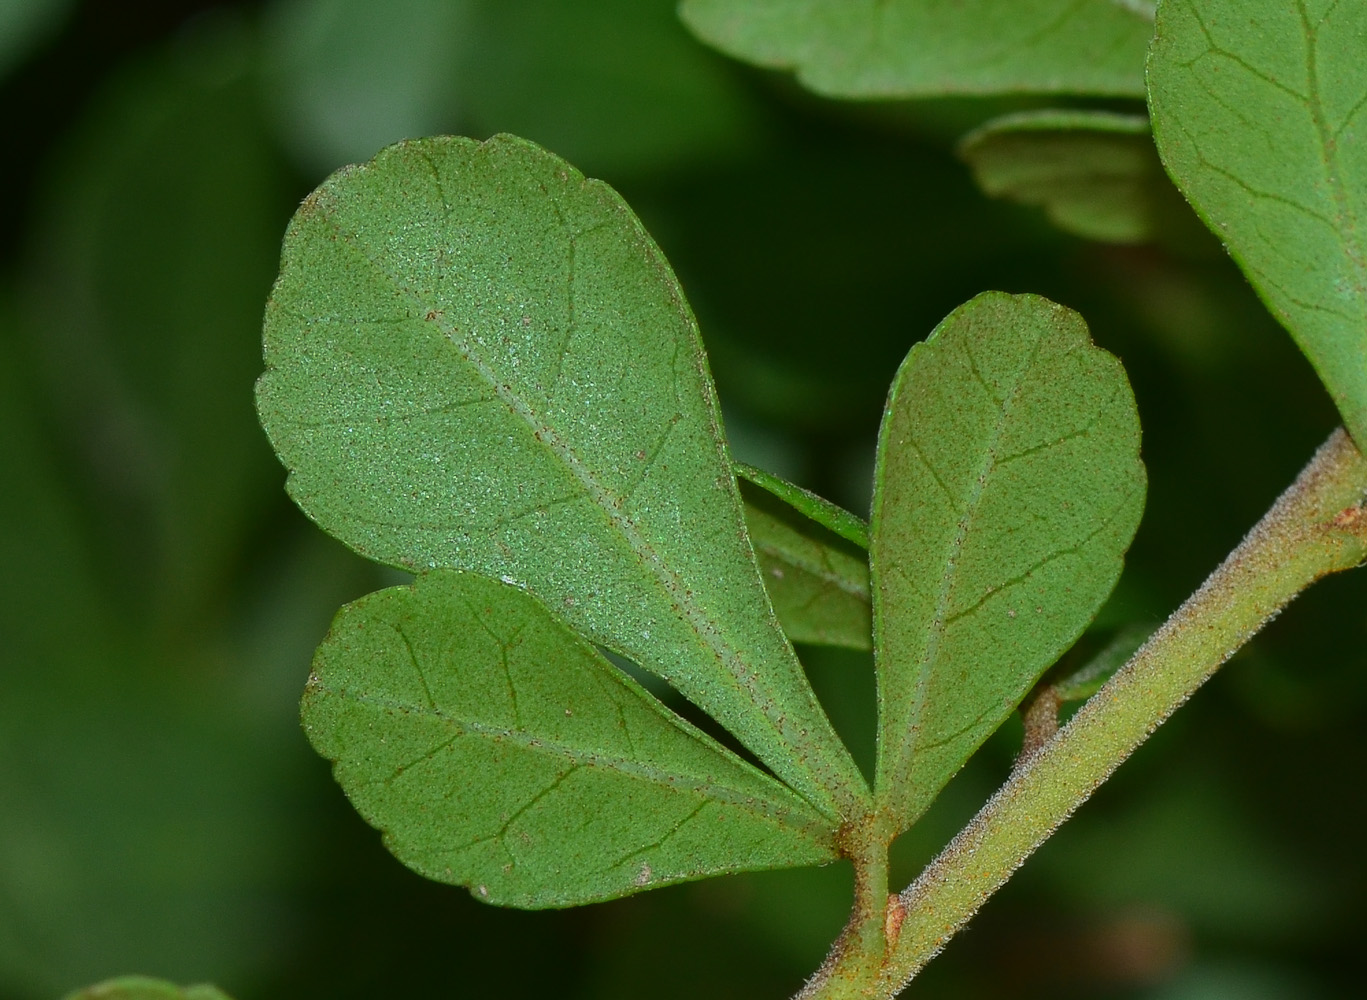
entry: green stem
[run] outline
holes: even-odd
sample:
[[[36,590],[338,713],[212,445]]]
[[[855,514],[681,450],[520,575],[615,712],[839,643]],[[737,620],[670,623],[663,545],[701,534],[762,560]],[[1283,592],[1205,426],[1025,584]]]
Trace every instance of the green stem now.
[[[840,833],[841,851],[853,863],[855,880],[854,905],[850,919],[822,965],[795,1000],[836,1000],[865,996],[868,986],[877,981],[889,957],[890,906],[896,909],[896,925],[900,926],[901,906],[888,892],[888,854],[890,843],[877,814],[871,814],[860,821],[848,824]]]
[[[1367,556],[1367,512],[1360,506],[1367,493],[1367,462],[1341,429],[1329,437],[1294,483],[1214,573],[1068,723],[1019,765],[1008,781],[934,862],[894,901],[906,909],[897,934],[879,949],[887,953],[878,975],[857,987],[804,993],[808,1000],[854,997],[888,998],[896,995],[1030,855],[1178,707],[1235,652],[1307,586],[1326,574],[1356,566]]]

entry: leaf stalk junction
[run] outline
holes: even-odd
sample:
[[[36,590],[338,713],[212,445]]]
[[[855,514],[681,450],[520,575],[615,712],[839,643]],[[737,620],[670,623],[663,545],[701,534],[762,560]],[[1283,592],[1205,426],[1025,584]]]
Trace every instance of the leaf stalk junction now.
[[[1020,763],[1005,784],[911,885],[879,904],[875,892],[887,880],[886,841],[876,837],[867,845],[847,833],[846,852],[856,869],[856,903],[849,923],[822,967],[798,995],[803,1000],[893,997],[939,952],[1014,872],[1110,775],[1113,771],[1242,646],[1311,583],[1331,573],[1355,567],[1367,557],[1367,462],[1346,432],[1339,428],[1328,438],[1297,478],[1209,578],[1070,720]]]

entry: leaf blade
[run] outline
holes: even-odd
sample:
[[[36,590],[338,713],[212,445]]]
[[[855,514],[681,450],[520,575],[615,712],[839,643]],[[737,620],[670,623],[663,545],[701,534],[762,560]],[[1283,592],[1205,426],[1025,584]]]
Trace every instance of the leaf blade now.
[[[1138,457],[1139,429],[1132,396],[1119,361],[1092,345],[1077,314],[1038,297],[983,293],[951,314],[925,342],[913,347],[892,386],[879,443],[870,550],[880,714],[878,797],[902,828],[914,821],[978,745],[1006,718],[1048,666],[1076,639],[1112,589],[1142,510],[1145,477]]]
[[[182,987],[167,981],[141,976],[125,976],[99,983],[69,994],[64,1000],[229,1000],[228,996],[216,987],[209,984],[198,984]]]
[[[1167,180],[1151,142],[1147,118],[1136,115],[1088,111],[1041,110],[1008,115],[988,122],[959,142],[959,156],[971,165],[980,187],[990,195],[1041,207],[1058,228],[1098,241],[1123,244],[1151,242],[1160,232],[1167,216],[1184,208]]]
[[[1361,57],[1367,12],[1361,4],[1279,3],[1268,0],[1237,4],[1202,0],[1164,0],[1149,60],[1150,106],[1155,138],[1165,167],[1201,217],[1221,239],[1273,315],[1283,324],[1319,374],[1355,439],[1367,439],[1367,174],[1367,134],[1357,122],[1367,99],[1367,70]]]
[[[266,321],[266,371],[257,387],[262,423],[290,473],[288,489],[310,518],[372,559],[415,569],[468,569],[524,585],[589,637],[667,679],[829,816],[858,813],[867,801],[867,786],[825,717],[766,601],[744,525],[714,392],[695,323],[664,257],[616,193],[530,143],[503,135],[483,144],[450,138],[398,144],[365,166],[341,171],[311,195],[292,222]]]
[[[1152,28],[1152,4],[1136,0],[846,0],[682,0],[680,15],[698,37],[733,56],[773,68],[796,69],[800,82],[821,95],[857,98],[908,98],[940,95],[1027,92],[1142,96],[1144,54]]]
[[[819,863],[834,857],[832,824],[790,790],[737,758],[670,713],[526,592],[476,575],[436,570],[409,586],[378,592],[345,607],[318,653],[303,704],[305,730],[362,816],[385,833],[386,846],[405,864],[429,878],[466,886],[482,901],[525,907],[567,906],[613,898],[658,885],[736,871]]]

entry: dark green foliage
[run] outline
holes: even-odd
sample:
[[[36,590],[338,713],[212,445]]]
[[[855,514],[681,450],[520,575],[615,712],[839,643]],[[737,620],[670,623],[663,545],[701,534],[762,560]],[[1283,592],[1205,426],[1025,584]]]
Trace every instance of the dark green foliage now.
[[[749,998],[789,995],[816,964],[845,917],[850,879],[843,865],[719,878],[562,913],[495,910],[404,870],[351,809],[299,731],[296,708],[307,660],[338,604],[403,578],[375,573],[292,510],[250,410],[261,308],[290,211],[326,172],[417,132],[518,130],[621,189],[666,253],[701,320],[735,455],[866,513],[876,424],[897,362],[951,310],[985,288],[1039,292],[1084,313],[1097,343],[1124,359],[1144,421],[1150,504],[1116,595],[1064,664],[1083,665],[1124,623],[1157,621],[1226,553],[1338,418],[1311,370],[1230,265],[1083,243],[1043,227],[1036,214],[980,197],[951,143],[1009,106],[928,100],[887,109],[816,101],[709,52],[669,19],[671,3],[641,4],[662,47],[616,45],[623,5],[584,3],[584,21],[505,13],[496,36],[471,21],[461,44],[484,58],[459,64],[471,91],[510,95],[502,110],[454,95],[430,118],[415,114],[406,64],[368,26],[329,37],[316,62],[344,80],[365,70],[383,134],[368,131],[352,97],[324,98],[335,132],[309,135],[278,60],[292,46],[282,2],[189,16],[192,5],[74,5],[65,29],[18,52],[5,83],[7,216],[0,284],[0,551],[0,997],[46,1000],[133,967],[258,998],[417,996]],[[1361,761],[1356,729],[1367,695],[1362,580],[1352,574],[1312,591],[1275,622],[1098,795],[914,986],[913,998],[1347,996],[1357,989],[1364,868],[1352,795]],[[896,846],[892,882],[904,885],[997,786],[1015,749],[1009,721]],[[806,646],[799,651],[826,708],[853,748],[872,746],[872,664],[866,652]],[[548,24],[567,61],[600,68],[605,47],[623,62],[574,88],[544,57]],[[444,43],[406,5],[392,4],[392,37],[431,41],[442,80]],[[706,726],[684,701],[664,689],[666,703]],[[665,115],[659,93],[688,95]]]
[[[111,980],[97,984],[68,995],[67,1000],[231,1000],[213,985],[197,984],[182,988],[171,983],[139,976],[132,976]]]

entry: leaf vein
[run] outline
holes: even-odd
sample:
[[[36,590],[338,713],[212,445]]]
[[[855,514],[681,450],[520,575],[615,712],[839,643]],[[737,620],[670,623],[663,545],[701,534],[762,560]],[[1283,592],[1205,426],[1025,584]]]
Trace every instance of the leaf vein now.
[[[588,767],[610,771],[653,784],[688,790],[766,818],[826,842],[834,835],[824,816],[788,787],[760,773],[755,776],[773,783],[776,791],[795,796],[798,804],[812,808],[812,812],[799,811],[773,799],[759,797],[709,777],[666,769],[635,756],[627,758],[535,736],[523,730],[507,728],[449,715],[440,708],[434,710],[397,701],[388,697],[333,689],[320,682],[315,688],[322,693],[386,711],[424,715],[434,718],[455,729],[455,734],[443,746],[449,745],[461,736],[470,735],[490,740],[512,742],[520,749],[544,756],[567,757],[578,767]],[[732,763],[733,758],[723,757],[717,764]],[[423,757],[434,756],[440,749],[440,745]]]
[[[429,708],[435,710],[436,704],[434,700],[424,672],[410,640],[405,631],[399,625],[390,625],[402,641],[418,679]]]
[[[947,617],[944,622],[945,628],[958,621],[974,614],[996,594],[1027,579],[1048,564],[1062,557],[1077,554],[1087,547],[1099,534],[1109,528],[1133,497],[1135,490],[1130,490],[1096,527],[1079,542],[1073,545],[1053,551],[1019,573],[989,588],[970,606]]]
[[[446,340],[516,417],[520,418],[541,442],[581,484],[598,511],[670,598],[673,604],[681,610],[698,647],[722,666],[721,676],[727,685],[755,707],[767,726],[787,746],[792,740],[783,728],[783,716],[749,679],[754,674],[736,650],[730,647],[665,562],[629,519],[617,511],[611,494],[554,428],[538,418],[524,398],[499,379],[492,365],[475,351],[470,341],[453,328],[446,332]],[[421,297],[360,245],[356,235],[345,230],[335,216],[328,212],[324,217],[345,247],[368,264],[375,272],[410,297],[423,312],[431,311]],[[833,816],[831,807],[813,803],[814,807]],[[663,666],[660,673],[668,680],[674,672]],[[352,517],[355,523],[382,523]],[[411,524],[394,526],[407,529]]]
[[[673,837],[677,836],[684,826],[696,818],[709,803],[705,798],[695,806],[689,813],[667,829],[656,841],[631,850],[614,862],[599,869],[595,874],[602,874],[628,863],[633,859],[650,851],[658,850]]]

